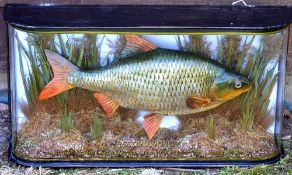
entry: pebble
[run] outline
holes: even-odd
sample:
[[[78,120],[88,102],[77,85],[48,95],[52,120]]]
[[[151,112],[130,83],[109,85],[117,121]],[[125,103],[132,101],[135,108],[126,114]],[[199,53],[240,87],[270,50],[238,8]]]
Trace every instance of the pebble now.
[[[284,112],[284,114],[287,118],[292,119],[292,115],[290,111],[289,110],[285,108],[283,112]]]
[[[8,114],[2,114],[1,116],[5,118],[9,118],[11,116]],[[0,112],[1,112],[1,111],[0,110]]]
[[[0,143],[4,142],[6,139],[6,138],[2,136],[1,138],[0,136]]]
[[[7,104],[1,103],[0,104],[0,111],[4,111],[9,109],[9,106]]]
[[[291,139],[291,135],[288,135],[281,138],[284,140],[290,140]]]

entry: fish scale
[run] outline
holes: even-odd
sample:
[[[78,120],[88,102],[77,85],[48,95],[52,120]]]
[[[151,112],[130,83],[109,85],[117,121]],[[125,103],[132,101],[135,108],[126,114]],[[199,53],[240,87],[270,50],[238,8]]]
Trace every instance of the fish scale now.
[[[190,53],[181,52],[163,49],[158,49],[150,51],[130,57],[122,59],[115,63],[95,71],[83,71],[77,70],[69,73],[68,82],[76,86],[98,92],[102,92],[119,103],[119,105],[126,108],[146,110],[165,115],[180,114],[188,114],[203,111],[208,109],[208,107],[192,109],[186,105],[186,98],[193,96],[205,98],[208,97],[209,89],[216,76],[224,72],[224,69],[210,62],[199,58]],[[211,108],[222,103],[215,101],[208,105]]]

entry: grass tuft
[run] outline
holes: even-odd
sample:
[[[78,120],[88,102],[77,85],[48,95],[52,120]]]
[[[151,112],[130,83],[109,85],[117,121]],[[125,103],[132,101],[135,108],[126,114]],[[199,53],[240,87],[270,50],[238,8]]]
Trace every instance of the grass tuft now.
[[[248,77],[251,82],[252,88],[251,90],[235,100],[241,105],[241,124],[242,128],[246,130],[250,130],[254,128],[257,121],[260,126],[263,120],[267,121],[268,116],[270,120],[270,115],[268,109],[270,101],[270,96],[273,89],[278,79],[278,73],[275,74],[277,62],[280,58],[279,55],[281,52],[283,38],[283,34],[276,34],[274,35],[262,35],[260,40],[260,44],[259,48],[254,48],[252,45],[255,40],[255,36],[248,36],[241,38],[244,40],[242,46],[239,45],[241,41],[238,37],[240,36],[223,36],[221,40],[218,40],[218,48],[217,48],[219,55],[218,59],[222,63],[233,70],[244,75],[244,76]],[[272,62],[273,66],[270,70],[266,68],[270,66]],[[272,44],[273,49],[269,48]]]
[[[219,40],[217,37],[218,43],[217,51],[218,51],[217,61],[221,63],[231,69],[234,70],[236,69],[238,62],[241,62],[241,53],[240,47],[241,37],[240,35],[225,35]]]
[[[194,53],[198,56],[202,57],[203,58],[210,58],[212,53],[210,49],[210,47],[211,43],[207,42],[205,37],[203,36],[205,35],[187,35],[189,36],[182,35],[178,35],[176,38],[177,44],[180,50],[184,51],[188,51]]]
[[[287,175],[292,174],[292,153],[290,150],[290,153],[284,158],[280,160],[280,161],[273,165],[258,165],[254,167],[250,168],[241,168],[237,166],[231,167],[227,167],[221,170],[220,175],[227,175],[231,174],[238,175]]]
[[[63,113],[63,114],[61,118],[61,122],[60,125],[61,129],[61,133],[65,133],[71,131],[73,128],[73,124],[72,115],[69,111],[68,113],[66,106]]]
[[[247,105],[245,105],[246,107],[247,108],[243,110],[242,115],[240,122],[242,128],[245,130],[249,131],[253,129],[254,123],[255,114],[254,113],[252,110],[253,110],[251,106]]]
[[[208,138],[213,139],[215,139],[216,135],[216,125],[215,121],[213,117],[209,117],[207,120],[205,128],[205,130],[207,134]]]
[[[92,122],[91,129],[91,135],[93,140],[97,140],[102,138],[102,121],[100,117],[96,116],[95,116]]]
[[[278,59],[282,59],[277,54],[281,53],[279,49],[282,45],[279,40],[283,41],[280,35],[271,35],[267,36],[262,36],[261,43],[260,47],[251,59],[254,61],[249,60],[243,72],[251,79],[252,89],[241,98],[242,110],[242,121],[241,119],[242,129],[249,130],[253,128],[255,123],[261,124],[266,118],[270,116],[268,109],[271,93],[278,79],[278,73],[275,73]],[[271,43],[277,43],[280,45],[274,45],[275,49],[267,49]],[[266,71],[266,69],[272,61],[274,62],[271,69]],[[275,58],[276,60],[271,60]]]

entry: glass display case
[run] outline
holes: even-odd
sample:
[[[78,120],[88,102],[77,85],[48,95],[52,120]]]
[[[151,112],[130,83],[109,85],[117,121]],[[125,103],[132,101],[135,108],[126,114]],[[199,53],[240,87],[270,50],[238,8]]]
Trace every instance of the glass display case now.
[[[60,167],[82,166],[87,167],[209,167],[232,165],[248,166],[263,163],[272,163],[278,160],[282,154],[281,147],[281,133],[283,98],[289,19],[286,18],[290,8],[282,7],[181,6],[75,6],[53,5],[47,6],[10,4],[5,7],[4,16],[8,25],[10,68],[10,94],[12,126],[12,133],[10,149],[10,159],[20,164],[31,166]]]

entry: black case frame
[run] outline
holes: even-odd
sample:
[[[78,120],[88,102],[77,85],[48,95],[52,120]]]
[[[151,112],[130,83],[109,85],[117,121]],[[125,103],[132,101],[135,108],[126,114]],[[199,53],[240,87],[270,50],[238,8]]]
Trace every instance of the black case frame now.
[[[51,31],[60,32],[80,31],[119,32],[154,32],[158,33],[169,32],[186,33],[199,32],[245,32],[258,33],[278,31],[287,27],[291,21],[292,17],[292,8],[284,6],[263,6],[255,7],[233,6],[196,6],[146,5],[40,5],[18,4],[6,4],[3,15],[6,22],[11,26],[21,30],[36,32],[47,32]],[[18,164],[36,167],[40,166],[47,167],[110,167],[114,168],[121,167],[166,167],[189,168],[216,167],[222,167],[234,165],[243,166],[254,166],[260,164],[270,164],[279,161],[284,152],[280,141],[275,137],[280,152],[273,157],[265,160],[211,160],[193,161],[181,160],[155,161],[157,160],[129,161],[83,160],[44,160],[40,161],[28,160],[19,157],[12,152],[13,145],[11,136],[9,148],[9,156],[10,160]],[[14,107],[10,105],[10,111]],[[281,126],[278,130],[281,134]],[[9,96],[11,99],[11,91]]]

